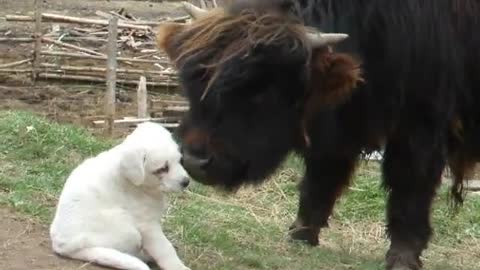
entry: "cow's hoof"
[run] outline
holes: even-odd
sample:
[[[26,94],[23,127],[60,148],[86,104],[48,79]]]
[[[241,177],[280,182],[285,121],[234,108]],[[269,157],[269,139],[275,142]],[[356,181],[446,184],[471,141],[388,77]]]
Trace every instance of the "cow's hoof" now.
[[[392,250],[392,249],[387,252],[386,260],[387,270],[419,270],[422,268],[422,264],[418,256],[413,252],[407,250],[401,251]]]
[[[318,239],[319,230],[316,230],[309,227],[302,226],[297,222],[294,223],[294,224],[289,227],[289,232],[291,239],[304,242],[312,246],[318,246],[319,244],[319,237]]]
[[[392,266],[394,267],[390,269],[392,270],[413,270],[413,269],[406,266],[401,265],[399,266]]]

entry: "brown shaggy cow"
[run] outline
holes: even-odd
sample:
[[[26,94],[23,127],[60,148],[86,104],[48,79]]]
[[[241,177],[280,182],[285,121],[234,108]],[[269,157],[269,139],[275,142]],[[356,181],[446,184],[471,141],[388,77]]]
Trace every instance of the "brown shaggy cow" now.
[[[187,25],[172,24],[161,27],[158,36],[159,45],[177,66],[182,86],[190,103],[190,108],[178,131],[182,141],[185,167],[194,178],[203,183],[234,190],[244,184],[260,183],[279,166],[290,151],[297,151],[305,160],[306,172],[300,188],[301,194],[297,220],[292,227],[292,237],[317,246],[320,229],[326,226],[336,200],[348,184],[361,152],[385,147],[383,166],[384,185],[388,193],[387,224],[391,245],[386,257],[387,269],[414,270],[421,268],[420,255],[427,245],[432,233],[430,222],[431,205],[445,165],[449,164],[456,177],[452,190],[456,200],[462,201],[462,181],[465,175],[480,156],[480,75],[480,35],[473,34],[480,26],[480,0],[237,0],[228,7],[207,12],[187,4],[188,11],[198,19]],[[318,29],[349,34],[318,34]],[[365,82],[360,77],[360,61]],[[333,51],[327,45],[338,44]]]

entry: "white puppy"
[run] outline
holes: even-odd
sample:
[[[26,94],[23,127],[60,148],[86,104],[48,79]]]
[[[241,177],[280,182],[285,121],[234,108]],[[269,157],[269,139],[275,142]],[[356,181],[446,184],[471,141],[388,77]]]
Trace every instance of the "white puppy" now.
[[[92,158],[86,160],[73,171],[67,180],[59,200],[56,213],[50,229],[53,250],[60,255],[109,267],[132,270],[146,270],[150,269],[145,262],[155,261],[164,270],[189,270],[178,257],[174,248],[162,231],[160,220],[167,207],[166,193],[184,189],[189,183],[188,175],[181,164],[181,154],[169,131],[154,123],[143,123],[119,145]]]

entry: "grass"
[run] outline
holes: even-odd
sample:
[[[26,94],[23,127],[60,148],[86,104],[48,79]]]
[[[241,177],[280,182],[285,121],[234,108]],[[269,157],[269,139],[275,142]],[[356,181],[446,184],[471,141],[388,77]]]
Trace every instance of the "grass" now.
[[[373,163],[361,167],[355,177],[354,184],[337,205],[329,229],[322,231],[321,248],[312,248],[289,241],[285,231],[295,217],[298,196],[296,187],[303,170],[301,159],[291,156],[266,185],[246,188],[233,195],[228,195],[195,183],[188,192],[175,196],[165,219],[165,230],[176,246],[181,256],[192,269],[333,269],[344,270],[349,269],[368,270],[383,269],[383,257],[388,245],[384,235],[384,218],[385,196],[380,186],[378,167]],[[0,202],[47,223],[52,217],[57,198],[67,175],[83,158],[93,155],[113,145],[114,141],[94,137],[84,130],[73,126],[55,124],[27,113],[15,112],[0,112]],[[461,269],[470,270],[477,269],[480,256],[480,197],[469,196],[464,207],[453,217],[446,201],[446,188],[442,188],[434,207],[433,220],[436,231],[430,247],[424,254],[425,269],[446,270]]]

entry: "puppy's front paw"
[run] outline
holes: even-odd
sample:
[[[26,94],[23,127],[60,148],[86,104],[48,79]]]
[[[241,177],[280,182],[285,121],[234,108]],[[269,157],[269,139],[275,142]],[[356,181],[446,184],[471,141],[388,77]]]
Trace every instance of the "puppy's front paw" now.
[[[171,263],[171,264],[163,266],[162,269],[167,270],[191,270],[191,269],[187,267],[182,263]]]
[[[171,267],[169,268],[165,268],[165,270],[192,270],[184,265],[180,265],[178,266]]]
[[[184,265],[183,265],[178,268],[175,270],[192,270]]]

